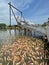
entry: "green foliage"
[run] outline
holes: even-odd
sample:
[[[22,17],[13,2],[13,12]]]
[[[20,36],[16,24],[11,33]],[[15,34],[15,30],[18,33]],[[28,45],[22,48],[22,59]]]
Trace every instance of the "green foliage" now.
[[[2,23],[0,23],[0,26],[6,26],[6,24]]]
[[[49,20],[48,23],[49,25]]]
[[[44,27],[46,26],[46,23],[45,23],[40,26]]]
[[[6,29],[6,24],[2,23],[0,23],[0,29]]]

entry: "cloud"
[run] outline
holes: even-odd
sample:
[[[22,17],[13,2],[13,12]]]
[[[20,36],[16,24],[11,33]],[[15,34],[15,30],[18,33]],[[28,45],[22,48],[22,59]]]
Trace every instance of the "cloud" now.
[[[46,19],[49,15],[49,5],[48,7],[49,3],[49,0],[4,0],[0,0],[0,23],[3,23],[1,22],[8,24],[9,24],[9,7],[8,2],[10,2],[11,1],[12,5],[13,5],[19,9],[24,13],[26,14],[24,14],[26,18],[30,20],[30,19],[34,21],[37,21],[37,22],[41,20],[41,21],[45,21]],[[14,23],[15,24],[17,22],[14,22],[15,20],[12,14],[12,25]],[[19,13],[17,13],[17,12],[14,8],[15,15],[19,15]],[[32,6],[29,5],[32,4]],[[31,7],[32,7],[32,8],[31,9]],[[35,20],[35,19],[36,19],[37,20]]]
[[[17,7],[23,10],[27,9],[29,6],[29,4],[34,0],[14,0],[16,1],[12,0],[0,0],[0,23],[3,23],[1,22],[8,24],[9,22],[9,9],[8,2],[10,2],[11,1],[14,6],[15,4],[15,7]],[[15,11],[14,9],[15,15],[17,13],[16,9]],[[13,14],[12,16],[12,20],[14,21]]]
[[[0,23],[4,23],[9,24],[9,7],[8,2],[12,0],[0,0]],[[14,21],[14,18],[11,20]],[[15,9],[14,12],[16,12]],[[13,15],[12,16],[13,18]]]
[[[0,23],[3,23],[1,22],[8,24],[9,24],[9,9],[8,2],[11,1],[14,6],[14,2],[13,4],[12,0],[1,0],[3,1],[0,0],[0,4],[1,2],[0,7]],[[15,7],[18,7],[24,10],[28,8],[30,3],[33,1],[31,0],[20,0],[22,1],[19,0],[19,3],[18,0],[16,2],[19,4]],[[12,14],[12,22],[16,20],[14,18]],[[15,13],[18,13],[16,12],[18,11],[14,10]],[[3,6],[2,7],[2,5],[3,5]],[[22,7],[22,5],[23,5],[23,6]]]
[[[14,5],[22,10],[29,8],[29,4],[31,4],[31,3],[35,1],[33,0],[15,0],[14,3]]]
[[[0,23],[3,23],[1,22],[5,23],[9,20],[8,19],[8,4],[4,1],[6,0],[1,0],[0,3]],[[6,21],[6,22],[5,22],[5,21]]]

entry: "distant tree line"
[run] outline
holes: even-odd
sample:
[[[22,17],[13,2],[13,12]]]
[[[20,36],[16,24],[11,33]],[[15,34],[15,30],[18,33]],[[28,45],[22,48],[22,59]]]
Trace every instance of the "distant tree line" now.
[[[44,27],[48,25],[49,25],[49,19],[48,17],[48,21],[43,23],[41,26]]]
[[[40,26],[44,27],[48,24],[44,23]]]
[[[0,23],[0,29],[6,29],[6,24],[2,23]]]
[[[18,29],[19,26],[17,25],[7,25],[4,23],[0,23],[0,29]]]

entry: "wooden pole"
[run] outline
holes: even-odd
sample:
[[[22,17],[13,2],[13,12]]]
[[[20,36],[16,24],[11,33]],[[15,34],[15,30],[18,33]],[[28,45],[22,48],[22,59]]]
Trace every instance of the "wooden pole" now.
[[[9,32],[11,36],[11,5],[9,5],[9,19],[10,27],[10,31]],[[9,2],[10,4],[12,3],[10,2]]]
[[[26,28],[24,28],[24,35],[26,35]]]

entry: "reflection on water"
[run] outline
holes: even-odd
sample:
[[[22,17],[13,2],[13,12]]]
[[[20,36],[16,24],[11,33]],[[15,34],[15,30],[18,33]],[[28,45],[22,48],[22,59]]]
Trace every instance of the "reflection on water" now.
[[[16,39],[14,38],[20,35],[24,35],[24,30],[19,30],[21,31],[17,30],[5,30],[7,31],[2,30],[2,32],[0,29],[0,43],[9,43],[10,41],[10,43],[14,40],[12,39]],[[38,36],[40,35],[40,34],[36,32],[34,33],[32,30],[32,36],[35,36],[33,35]],[[28,35],[28,32],[27,33]],[[35,35],[35,33],[36,33],[36,34]]]
[[[7,31],[3,30],[0,30],[0,43],[5,43],[6,42],[7,43],[12,41],[10,40],[14,41],[12,40],[20,34],[23,35],[24,31],[22,29],[20,32],[17,30],[5,30]]]

